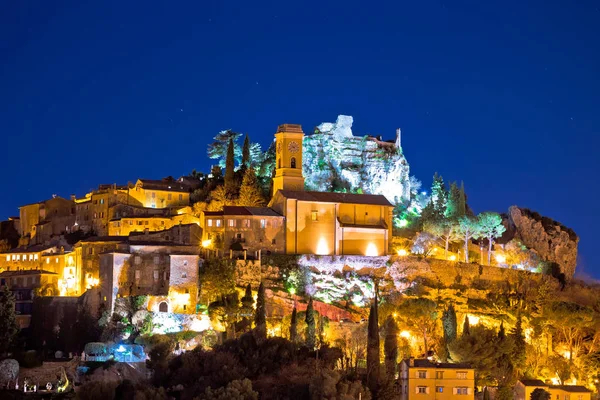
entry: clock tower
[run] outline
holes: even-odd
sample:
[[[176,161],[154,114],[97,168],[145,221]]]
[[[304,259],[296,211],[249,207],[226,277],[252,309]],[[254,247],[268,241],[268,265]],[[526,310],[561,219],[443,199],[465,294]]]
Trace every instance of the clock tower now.
[[[302,143],[304,135],[301,125],[293,124],[284,124],[279,126],[275,135],[276,149],[276,155],[275,176],[273,179],[273,195],[279,190],[304,191],[304,180],[302,172]]]

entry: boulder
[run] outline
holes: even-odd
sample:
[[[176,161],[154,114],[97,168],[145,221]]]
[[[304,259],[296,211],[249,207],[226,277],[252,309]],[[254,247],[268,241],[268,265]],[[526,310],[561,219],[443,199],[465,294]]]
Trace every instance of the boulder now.
[[[16,360],[12,359],[6,359],[1,361],[0,362],[0,384],[3,385],[10,381],[14,381],[17,377],[19,373],[19,364]]]
[[[508,231],[515,234],[513,235],[521,240],[524,245],[531,249],[535,250],[544,261],[557,263],[568,280],[572,278],[575,272],[577,255],[577,250],[579,238],[575,232],[556,221],[525,208],[520,208],[516,206],[510,206],[508,213]]]

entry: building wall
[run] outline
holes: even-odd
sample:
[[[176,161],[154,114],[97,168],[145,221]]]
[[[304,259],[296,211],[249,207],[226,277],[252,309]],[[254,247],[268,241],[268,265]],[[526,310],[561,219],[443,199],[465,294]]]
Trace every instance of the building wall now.
[[[251,255],[259,250],[264,254],[270,252],[276,254],[284,253],[285,235],[283,217],[261,216],[231,216],[229,215],[224,217],[223,242],[222,250],[228,252],[232,243],[239,242]]]
[[[137,241],[169,242],[173,242],[178,244],[191,245],[197,247],[199,246],[202,239],[202,230],[197,224],[189,224],[185,225],[175,225],[170,229],[154,232],[146,232],[142,234],[133,234],[129,236],[129,241],[133,244]]]
[[[20,207],[21,233],[23,237],[29,233],[33,239],[34,233],[33,227],[38,224],[41,220],[42,208],[44,207],[43,203],[34,203],[36,204],[31,204]]]
[[[434,399],[438,400],[451,399],[474,399],[474,369],[468,369],[425,368],[413,367],[406,369],[404,363],[401,364],[400,380],[402,391],[401,398],[406,399]],[[467,394],[458,394],[455,389],[458,388],[467,388]],[[419,378],[419,371],[424,371],[426,374],[426,378]],[[466,373],[466,379],[460,379],[456,377],[461,373]],[[419,387],[426,387],[426,393],[419,393]],[[438,387],[442,387],[444,391],[440,392],[435,391]],[[435,374],[440,371],[443,375],[441,378]]]
[[[79,276],[79,284],[82,292],[98,283],[100,279],[100,254],[105,252],[124,251],[128,249],[128,245],[123,242],[114,241],[96,242],[89,242],[81,241],[75,245],[74,249],[76,266]]]
[[[135,187],[129,190],[129,195],[132,200],[132,204],[143,207],[154,208],[162,208],[177,207],[189,205],[189,193],[185,192],[150,189],[145,189],[139,181]]]
[[[336,205],[331,203],[305,202],[287,199],[286,224],[286,230],[287,252],[290,254],[307,254],[330,255],[335,254],[336,228]]]
[[[147,230],[151,232],[159,231],[168,229],[172,227],[173,223],[171,219],[167,217],[156,217],[124,217],[120,219],[110,221],[108,225],[108,232],[109,236],[127,236],[132,232],[143,232]]]
[[[170,312],[185,314],[195,313],[198,296],[199,255],[170,255],[170,273],[169,288]]]
[[[42,263],[41,256],[42,252],[26,252],[20,253],[13,252],[9,253],[0,253],[0,272],[5,271],[12,271],[20,269],[28,270],[33,269],[42,269]],[[55,272],[52,269],[51,272]]]
[[[112,314],[117,296],[119,293],[119,283],[122,270],[130,256],[130,254],[120,253],[103,253],[99,259],[99,265],[100,287],[101,299],[107,311]]]
[[[343,254],[377,256],[385,255],[387,252],[387,230],[377,229],[347,228],[340,228],[337,235],[338,241],[338,253]]]

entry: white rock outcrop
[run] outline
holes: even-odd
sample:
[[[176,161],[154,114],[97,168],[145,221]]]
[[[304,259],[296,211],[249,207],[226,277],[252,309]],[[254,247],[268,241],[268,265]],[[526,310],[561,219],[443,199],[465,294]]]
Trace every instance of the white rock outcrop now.
[[[340,115],[335,123],[323,123],[316,127],[313,133],[305,136],[303,143],[303,171],[307,189],[318,191],[343,191],[370,194],[383,194],[393,204],[410,199],[409,166],[400,146],[399,136],[390,141],[384,141],[380,137],[368,136],[354,136],[352,132],[353,117]]]

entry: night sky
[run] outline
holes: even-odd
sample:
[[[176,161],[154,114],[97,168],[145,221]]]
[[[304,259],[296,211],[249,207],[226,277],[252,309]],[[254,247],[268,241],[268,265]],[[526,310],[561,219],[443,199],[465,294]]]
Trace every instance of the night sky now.
[[[0,2],[0,128],[3,183],[0,190],[0,219],[19,214],[17,206],[49,198],[52,194],[81,196],[99,184],[135,182],[136,178],[176,177],[196,169],[208,172],[212,160],[206,157],[206,146],[219,130],[230,128],[247,134],[266,148],[279,123],[301,123],[306,133],[321,122],[334,121],[339,113],[354,116],[354,135],[377,134],[393,140],[397,126],[403,130],[403,148],[413,173],[428,187],[436,170],[447,180],[464,180],[471,207],[477,212],[492,210],[503,212],[512,204],[531,208],[574,229],[581,236],[579,271],[600,279],[600,266],[592,257],[600,220],[598,211],[600,195],[598,150],[600,121],[600,3],[588,1],[446,2],[308,1],[291,2],[179,1],[110,2],[106,1],[21,1]]]

